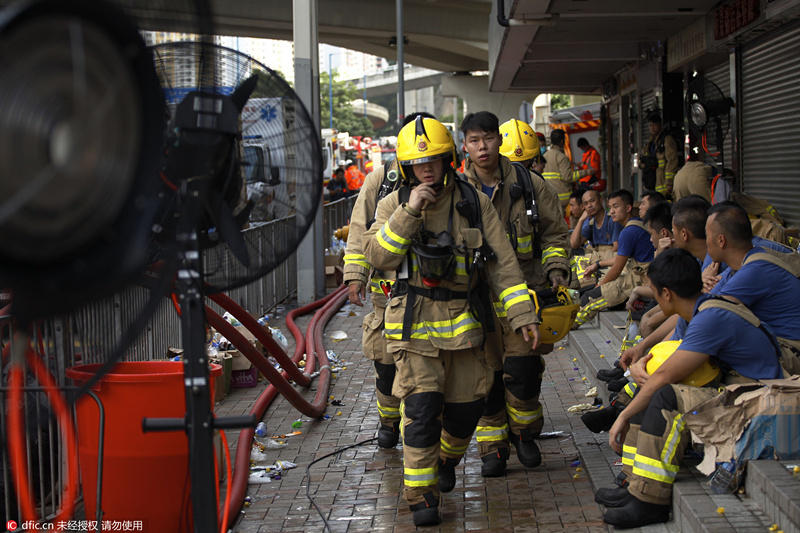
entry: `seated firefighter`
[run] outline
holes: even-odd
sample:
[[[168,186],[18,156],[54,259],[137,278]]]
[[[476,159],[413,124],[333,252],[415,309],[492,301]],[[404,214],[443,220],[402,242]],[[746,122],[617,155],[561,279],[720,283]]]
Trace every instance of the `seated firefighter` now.
[[[608,507],[603,520],[617,527],[636,527],[668,520],[671,506],[672,485],[680,468],[679,464],[688,440],[683,416],[701,403],[719,394],[717,383],[779,378],[783,375],[779,362],[780,350],[774,337],[743,305],[733,301],[701,294],[702,283],[700,267],[696,259],[685,249],[669,249],[658,256],[650,265],[647,276],[656,299],[666,314],[677,313],[689,323],[684,337],[677,349],[658,365],[647,365],[652,374],[641,385],[632,402],[622,411],[609,432],[609,443],[616,452],[622,455],[628,482],[625,488],[598,489],[595,500]]]
[[[595,288],[589,290],[582,295],[582,306],[574,323],[576,328],[593,318],[599,311],[625,302],[633,288],[644,283],[644,273],[654,254],[654,250],[650,240],[650,235],[639,218],[632,217],[633,199],[631,193],[625,190],[617,190],[609,196],[609,213],[613,221],[619,224],[622,228],[617,238],[617,252],[614,258],[597,261],[588,266],[584,272],[584,277],[590,276],[603,267],[610,267],[608,271],[597,284]]]
[[[538,319],[521,271],[497,213],[488,198],[456,175],[451,164],[455,161],[455,146],[448,130],[435,119],[419,117],[400,130],[396,154],[404,185],[378,203],[376,221],[364,236],[366,261],[378,270],[397,272],[385,313],[386,350],[393,355],[397,369],[392,394],[401,399],[404,478],[404,494],[417,526],[438,524],[440,494],[438,475],[440,467],[452,470],[464,454],[481,415],[485,399],[494,377],[483,350],[484,328],[493,322],[489,290],[500,296],[510,326],[535,348],[538,340]]]

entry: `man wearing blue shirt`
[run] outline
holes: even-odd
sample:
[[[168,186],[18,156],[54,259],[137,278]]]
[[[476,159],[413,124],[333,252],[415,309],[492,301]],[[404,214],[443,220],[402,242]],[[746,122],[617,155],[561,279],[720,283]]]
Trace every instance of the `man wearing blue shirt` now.
[[[627,488],[599,489],[595,499],[608,507],[604,520],[617,527],[639,527],[651,523],[668,521],[671,504],[672,487],[688,438],[682,415],[719,393],[715,387],[694,387],[679,384],[709,361],[722,368],[722,383],[733,372],[749,380],[774,379],[782,376],[776,340],[766,327],[755,327],[738,313],[749,313],[745,307],[729,301],[719,302],[701,294],[702,284],[700,266],[696,258],[684,249],[670,249],[659,255],[650,266],[647,275],[657,301],[666,313],[677,313],[689,323],[685,337],[678,348],[641,386],[633,401],[622,411],[609,432],[609,444],[630,463]],[[646,366],[649,355],[636,364]]]
[[[582,201],[583,213],[574,228],[570,237],[570,244],[572,248],[576,249],[588,242],[594,251],[599,251],[605,249],[609,249],[608,258],[612,255],[611,251],[615,241],[613,237],[622,229],[605,212],[601,196],[598,191],[590,190],[583,193]]]
[[[633,199],[631,193],[625,190],[617,190],[609,196],[609,216],[624,229],[619,232],[617,252],[613,258],[597,261],[585,269],[584,277],[591,276],[602,267],[611,267],[594,288],[584,293],[582,297],[582,307],[577,316],[574,328],[578,327],[592,318],[601,310],[624,302],[634,287],[643,284],[645,272],[654,255],[654,249],[650,241],[650,234],[644,227],[640,219],[632,217]]]

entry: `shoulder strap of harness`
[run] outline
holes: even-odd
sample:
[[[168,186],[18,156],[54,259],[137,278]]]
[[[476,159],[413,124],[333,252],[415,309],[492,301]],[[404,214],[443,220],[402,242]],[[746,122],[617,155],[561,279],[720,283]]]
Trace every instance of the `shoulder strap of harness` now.
[[[647,231],[642,222],[643,221],[631,219],[626,223],[625,227],[634,226],[644,230]]]
[[[377,204],[397,188],[400,182],[398,178],[397,172],[395,169],[389,170],[388,167],[392,164],[390,162],[383,166],[383,176],[381,184],[376,194],[376,208],[371,217],[366,221],[366,230],[369,230],[376,220]]]
[[[518,162],[511,162],[516,172],[516,182],[521,187],[521,191],[524,202],[526,213],[533,225],[539,222],[539,217],[538,208],[536,202],[535,193],[531,182],[530,171]]]
[[[746,257],[742,265],[755,261],[762,260],[775,265],[785,270],[795,277],[800,277],[800,255],[795,253],[769,252],[756,252]]]

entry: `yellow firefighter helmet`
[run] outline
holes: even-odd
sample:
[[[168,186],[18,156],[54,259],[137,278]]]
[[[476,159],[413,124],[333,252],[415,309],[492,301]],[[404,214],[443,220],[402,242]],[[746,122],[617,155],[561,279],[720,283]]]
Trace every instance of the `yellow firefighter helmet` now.
[[[401,174],[405,179],[410,165],[418,164],[440,159],[445,159],[444,169],[446,173],[450,163],[456,160],[455,144],[450,133],[444,125],[436,119],[418,116],[414,121],[407,124],[398,132],[396,154]]]
[[[569,290],[565,287],[559,287],[556,293],[556,301],[550,305],[540,306],[540,302],[538,296],[535,291],[528,289],[540,319],[539,330],[539,343],[552,344],[560,340],[568,334],[576,318],[579,308],[570,295]]]
[[[539,141],[532,127],[526,123],[516,119],[511,119],[501,125],[499,129],[502,140],[502,144],[500,148],[500,153],[512,161],[526,161],[531,159],[540,154]]]
[[[647,363],[646,368],[647,372],[652,375],[678,348],[681,343],[681,340],[671,340],[658,343],[650,350],[651,358]],[[697,387],[701,387],[709,383],[718,377],[720,370],[708,360],[696,369],[680,383]]]

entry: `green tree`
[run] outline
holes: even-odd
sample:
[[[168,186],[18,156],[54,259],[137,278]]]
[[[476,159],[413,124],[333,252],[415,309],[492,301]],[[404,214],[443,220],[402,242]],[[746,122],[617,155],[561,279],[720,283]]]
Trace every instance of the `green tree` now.
[[[258,77],[258,83],[251,96],[252,98],[275,97],[280,97],[285,95],[285,86],[279,81],[282,80],[292,86],[292,83],[286,80],[284,74],[277,70],[273,71],[279,76],[280,80],[270,75],[266,71],[259,69],[254,69],[253,73]]]
[[[550,101],[551,111],[554,111],[571,107],[571,100],[569,95],[563,94],[553,94]]]
[[[370,121],[362,115],[355,112],[350,103],[361,96],[359,89],[350,81],[336,80],[337,71],[333,71],[333,84],[330,88],[328,73],[323,71],[320,75],[320,104],[321,126],[325,128],[330,126],[330,100],[329,96],[332,89],[333,115],[333,127],[341,132],[347,132],[352,136],[373,136],[374,132]]]

